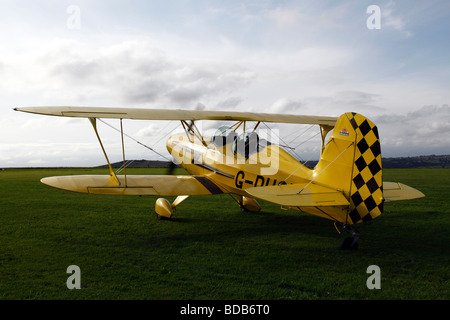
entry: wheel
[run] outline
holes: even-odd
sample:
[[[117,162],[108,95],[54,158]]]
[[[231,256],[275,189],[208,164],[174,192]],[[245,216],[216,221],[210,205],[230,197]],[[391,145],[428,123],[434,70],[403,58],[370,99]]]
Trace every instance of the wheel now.
[[[155,212],[156,216],[157,219],[160,220],[168,220],[171,219],[163,216],[162,216]]]
[[[173,210],[170,203],[167,199],[162,198],[158,198],[155,204],[155,210],[156,216],[158,220],[168,220],[172,216]]]
[[[358,248],[358,242],[352,237],[347,237],[342,240],[340,248],[343,250],[357,250]]]

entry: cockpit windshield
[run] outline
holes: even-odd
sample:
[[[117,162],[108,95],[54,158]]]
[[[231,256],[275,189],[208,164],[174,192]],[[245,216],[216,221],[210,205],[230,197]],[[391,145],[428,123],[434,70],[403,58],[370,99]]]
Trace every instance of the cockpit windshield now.
[[[237,136],[236,132],[231,128],[227,126],[221,126],[223,127],[219,127],[212,138],[212,141],[216,146],[221,147],[227,144],[234,142]]]

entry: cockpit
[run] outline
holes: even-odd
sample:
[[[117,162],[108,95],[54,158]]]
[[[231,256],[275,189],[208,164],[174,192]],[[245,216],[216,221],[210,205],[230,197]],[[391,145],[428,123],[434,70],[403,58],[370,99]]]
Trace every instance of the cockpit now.
[[[222,147],[231,143],[231,150],[234,155],[239,154],[247,158],[256,153],[260,151],[265,147],[271,143],[266,140],[260,138],[257,132],[253,131],[249,132],[244,132],[239,135],[231,127],[223,126],[218,129],[212,138],[214,145],[218,147]]]
[[[234,142],[231,148],[233,153],[235,154],[239,154],[248,158],[253,154],[258,152],[259,150],[259,137],[257,133],[255,132],[245,132],[238,136],[238,137]]]
[[[222,147],[230,143],[233,143],[237,137],[237,133],[230,127],[226,126],[221,126],[223,127],[219,127],[212,138],[212,141],[216,147]]]

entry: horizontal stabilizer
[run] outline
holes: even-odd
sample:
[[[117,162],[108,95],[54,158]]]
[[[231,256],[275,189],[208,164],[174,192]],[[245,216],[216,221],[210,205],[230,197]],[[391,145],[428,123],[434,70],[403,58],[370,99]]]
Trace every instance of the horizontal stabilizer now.
[[[343,193],[333,189],[313,184],[304,183],[302,184],[290,184],[277,186],[257,187],[246,189],[249,194],[259,199],[273,203],[288,207],[309,207],[340,206],[348,206],[349,202],[346,198]]]
[[[156,195],[163,196],[194,195],[206,195],[224,193],[220,188],[205,176],[171,175],[128,175],[126,179],[123,175],[117,176],[119,183],[109,175],[75,175],[71,176],[59,176],[43,178],[41,182],[52,187],[75,192],[100,194],[119,195]]]
[[[396,182],[383,182],[383,193],[384,201],[386,202],[404,200],[408,200],[412,199],[426,197],[423,193],[418,190],[406,185]]]

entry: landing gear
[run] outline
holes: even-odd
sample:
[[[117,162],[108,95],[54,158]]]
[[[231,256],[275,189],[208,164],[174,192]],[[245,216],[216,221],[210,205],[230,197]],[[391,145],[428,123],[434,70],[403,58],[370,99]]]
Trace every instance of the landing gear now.
[[[177,206],[182,202],[190,196],[186,195],[181,195],[182,196],[178,196],[172,204],[166,199],[164,198],[158,198],[155,204],[155,210],[156,216],[158,220],[169,220],[172,216],[172,215],[175,210],[176,206]]]
[[[255,199],[244,196],[238,196],[238,200],[237,201],[239,205],[242,212],[258,212],[262,209],[261,208],[259,204]]]
[[[171,218],[173,212],[173,208],[168,200],[163,198],[158,198],[155,204],[155,210],[156,216],[158,220],[167,220]]]
[[[164,216],[162,216],[155,212],[156,216],[157,219],[160,220],[169,220],[172,219]]]
[[[357,250],[358,248],[358,242],[354,239],[356,238],[351,237],[347,237],[342,240],[340,248],[342,249],[340,250]]]
[[[349,225],[343,225],[343,230],[347,231],[350,235],[350,236],[343,239],[341,243],[340,248],[342,250],[357,250],[358,248],[358,242],[357,242],[360,236],[360,233],[353,227]]]

